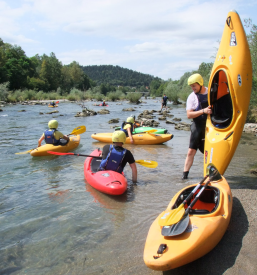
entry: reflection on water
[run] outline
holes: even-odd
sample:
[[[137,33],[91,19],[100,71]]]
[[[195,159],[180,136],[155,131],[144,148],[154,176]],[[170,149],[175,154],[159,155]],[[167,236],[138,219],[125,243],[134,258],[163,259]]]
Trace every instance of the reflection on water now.
[[[111,102],[109,109],[111,113],[107,115],[98,115],[94,117],[74,118],[76,112],[81,111],[81,107],[71,103],[59,103],[59,115],[47,115],[48,109],[44,106],[22,106],[25,112],[19,112],[21,105],[5,107],[0,120],[1,124],[0,159],[0,237],[1,241],[0,256],[0,274],[138,274],[162,274],[149,269],[144,265],[142,257],[146,235],[153,220],[164,210],[175,193],[187,185],[198,182],[203,177],[203,156],[198,152],[187,181],[180,180],[189,143],[189,132],[175,130],[174,126],[161,121],[160,128],[166,128],[174,135],[173,139],[162,145],[125,145],[133,154],[136,160],[147,159],[157,161],[159,165],[155,170],[138,165],[138,182],[134,185],[131,180],[132,176],[130,166],[126,166],[124,172],[128,180],[128,191],[121,196],[113,197],[100,193],[85,182],[83,168],[85,157],[67,156],[32,157],[28,154],[24,155],[15,155],[16,152],[22,152],[36,147],[38,139],[47,126],[48,121],[54,117],[58,118],[60,130],[69,134],[78,125],[86,125],[87,131],[81,137],[81,145],[76,149],[75,153],[90,154],[95,148],[101,148],[106,144],[93,141],[91,134],[95,132],[112,132],[113,130],[107,122],[112,118],[120,117],[120,122],[130,114],[121,110],[131,105],[123,102],[121,106]],[[255,162],[255,151],[247,146],[236,154],[224,176],[235,185],[242,185],[241,179],[246,172],[248,165]],[[160,104],[148,99],[146,104],[134,112],[136,116],[145,109],[156,109]],[[175,106],[170,112],[188,123],[184,108]],[[86,102],[87,107],[93,109],[92,102]],[[39,112],[45,113],[39,116]]]

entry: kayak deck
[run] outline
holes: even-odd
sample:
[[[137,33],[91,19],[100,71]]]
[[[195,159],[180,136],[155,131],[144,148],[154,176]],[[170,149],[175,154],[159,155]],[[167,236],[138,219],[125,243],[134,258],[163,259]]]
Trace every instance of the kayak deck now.
[[[232,209],[232,195],[229,186],[224,178],[219,182],[212,182],[201,195],[198,201],[189,213],[189,223],[179,235],[169,236],[175,232],[172,232],[173,227],[167,225],[162,227],[159,224],[159,220],[160,216],[155,219],[149,230],[145,245],[144,254],[144,260],[146,265],[151,269],[165,271],[179,267],[195,260],[205,255],[216,246],[221,239],[227,229],[230,220]],[[186,187],[177,193],[168,205],[167,210],[176,209],[189,194],[196,185],[191,185],[193,186]],[[162,244],[166,245],[166,249],[159,254],[156,253]],[[177,228],[178,229],[173,229],[179,231],[179,222]],[[165,231],[165,236],[162,235]],[[188,204],[184,206],[187,208]]]
[[[84,165],[84,176],[87,182],[93,187],[99,191],[110,195],[120,195],[124,193],[127,189],[127,180],[123,174],[113,171],[108,170],[102,171],[98,171],[101,161],[101,159],[94,158],[90,157],[89,157],[85,160]],[[92,156],[100,156],[102,152],[98,148],[91,153]]]
[[[142,134],[137,134],[133,135],[134,144],[139,145],[148,145],[161,144],[168,141],[173,138],[173,135],[171,134],[165,134],[145,133],[140,133]],[[101,142],[110,143],[112,143],[112,133],[100,133],[96,134],[96,133],[91,135],[92,138],[97,140]],[[126,139],[126,144],[130,144],[130,139],[128,136]]]
[[[61,152],[68,152],[78,147],[80,142],[80,135],[78,135],[70,137],[69,142],[65,145],[57,145],[57,146],[50,144],[46,144],[39,147],[30,152],[31,156],[35,157],[38,156],[48,156],[52,155],[46,152],[48,151]]]

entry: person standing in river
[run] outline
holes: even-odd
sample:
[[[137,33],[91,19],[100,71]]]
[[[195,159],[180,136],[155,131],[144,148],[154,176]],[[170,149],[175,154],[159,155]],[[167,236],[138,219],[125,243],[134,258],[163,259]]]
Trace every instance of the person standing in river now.
[[[189,171],[193,163],[195,154],[196,154],[198,148],[204,154],[204,144],[206,123],[207,115],[212,114],[211,106],[208,106],[208,88],[203,86],[204,82],[202,76],[197,73],[192,75],[188,79],[188,85],[193,89],[192,93],[188,96],[186,105],[187,117],[194,120],[190,127],[191,133],[188,152],[186,157],[182,179],[187,179],[188,177]]]
[[[162,99],[162,103],[161,112],[162,110],[165,106],[165,110],[167,108],[166,104],[167,105],[168,96],[167,98],[166,94],[164,94]]]

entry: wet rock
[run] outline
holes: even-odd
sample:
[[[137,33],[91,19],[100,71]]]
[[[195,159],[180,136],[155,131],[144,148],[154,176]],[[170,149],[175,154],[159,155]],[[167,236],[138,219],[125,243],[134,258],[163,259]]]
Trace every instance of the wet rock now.
[[[173,121],[177,121],[177,122],[181,121],[181,118],[174,118]]]
[[[22,109],[24,110],[18,110],[18,112],[26,112],[26,110]]]
[[[81,111],[83,112],[76,112],[78,113],[74,116],[77,117],[84,117],[97,115],[97,113],[93,110],[91,110],[86,108]]]
[[[114,126],[110,126],[110,128],[114,129],[118,127],[120,127],[120,125],[112,125]]]
[[[119,119],[112,119],[107,122],[110,124],[115,123],[119,123]]]
[[[174,128],[177,130],[191,131],[190,130],[190,124],[184,123],[180,123],[176,124]]]
[[[4,110],[0,109],[0,113],[1,112]]]
[[[256,177],[257,175],[257,167],[256,169],[252,169],[251,168],[250,173],[255,175]]]
[[[168,120],[166,120],[166,123],[169,124],[178,124],[176,122]]]
[[[159,126],[160,123],[152,119],[145,119],[143,118],[142,120],[143,124],[141,125],[151,127],[155,127]]]
[[[247,133],[257,133],[257,124],[255,123],[246,123],[244,126],[244,127],[243,131]]]
[[[57,110],[55,110],[53,111],[45,113],[48,114],[59,113],[59,111]]]
[[[45,113],[39,112],[39,115],[43,115]]]
[[[162,117],[157,118],[160,120],[166,120],[166,116],[162,116]]]
[[[110,111],[106,109],[102,109],[96,113],[101,114],[109,114],[110,112]]]
[[[123,111],[137,111],[133,108],[125,108],[123,109],[121,110]]]

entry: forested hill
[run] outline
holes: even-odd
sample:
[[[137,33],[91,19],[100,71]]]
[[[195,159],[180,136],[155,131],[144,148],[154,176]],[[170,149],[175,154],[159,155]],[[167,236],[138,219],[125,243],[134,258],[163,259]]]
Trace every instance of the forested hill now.
[[[141,73],[128,69],[117,66],[109,65],[93,65],[89,66],[81,66],[81,67],[85,74],[89,76],[92,80],[96,82],[97,85],[104,84],[109,84],[115,86],[127,86],[134,87],[149,86],[151,82],[153,79],[157,79],[161,80],[161,79],[150,75]]]

